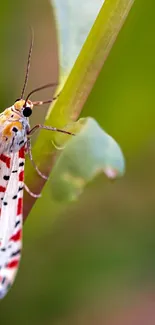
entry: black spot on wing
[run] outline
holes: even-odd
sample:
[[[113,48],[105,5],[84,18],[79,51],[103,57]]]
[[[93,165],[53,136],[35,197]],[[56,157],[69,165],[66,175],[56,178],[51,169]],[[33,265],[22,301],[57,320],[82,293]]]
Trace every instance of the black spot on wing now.
[[[17,195],[15,195],[11,198],[13,199],[17,199]]]
[[[24,140],[22,140],[19,142],[19,146],[20,145],[24,144]]]
[[[4,204],[5,206],[9,204],[7,202],[3,202],[3,206]]]
[[[1,251],[5,252],[6,250],[6,248],[4,247],[0,249],[2,250]]]
[[[12,131],[16,133],[17,131],[18,133],[18,130],[15,126],[14,128],[13,126]]]
[[[10,176],[4,175],[3,178],[5,180],[9,180]]]
[[[20,187],[19,186],[18,192],[24,189],[24,186]]]
[[[19,171],[17,170],[13,170],[12,173],[17,173]]]
[[[6,276],[5,278],[4,276],[1,282],[3,284],[4,284],[6,280]]]
[[[20,224],[20,220],[18,220],[15,224],[15,228]]]
[[[19,163],[19,167],[20,167],[24,166],[24,162],[20,162],[22,163]]]
[[[11,258],[12,257],[16,256],[21,253],[21,250],[20,249],[16,251],[11,254]]]

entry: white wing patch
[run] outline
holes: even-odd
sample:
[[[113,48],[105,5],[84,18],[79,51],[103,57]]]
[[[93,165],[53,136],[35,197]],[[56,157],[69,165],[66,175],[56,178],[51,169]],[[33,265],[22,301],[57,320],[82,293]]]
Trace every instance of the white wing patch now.
[[[12,166],[10,166],[10,171],[9,180],[7,184],[7,188],[5,192],[3,197],[1,209],[0,228],[0,246],[5,247],[6,247],[11,236],[12,235],[16,217],[17,203],[16,201],[18,192],[18,172],[12,174],[12,170],[18,170],[19,162],[18,153],[14,153],[10,155],[11,159],[11,162]],[[16,199],[12,199],[15,195]]]

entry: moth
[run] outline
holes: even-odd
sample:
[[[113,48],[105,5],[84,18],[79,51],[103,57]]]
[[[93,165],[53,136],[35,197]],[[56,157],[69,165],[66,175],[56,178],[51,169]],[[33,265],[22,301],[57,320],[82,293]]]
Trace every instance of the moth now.
[[[37,124],[32,129],[27,118],[32,114],[34,106],[52,102],[56,97],[51,100],[45,101],[36,101],[34,102],[29,99],[34,92],[50,87],[56,86],[56,83],[51,83],[38,88],[30,92],[25,99],[23,99],[28,79],[33,42],[33,35],[32,35],[28,58],[25,80],[21,96],[12,106],[4,110],[0,115],[0,298],[4,297],[13,283],[18,269],[21,256],[22,244],[23,211],[23,194],[24,188],[34,197],[40,196],[30,191],[24,182],[24,176],[25,154],[28,154],[31,161],[37,172],[41,177],[46,178],[46,176],[41,173],[35,164],[32,157],[30,137],[37,129],[43,129],[60,132],[72,135],[72,133],[54,127]]]

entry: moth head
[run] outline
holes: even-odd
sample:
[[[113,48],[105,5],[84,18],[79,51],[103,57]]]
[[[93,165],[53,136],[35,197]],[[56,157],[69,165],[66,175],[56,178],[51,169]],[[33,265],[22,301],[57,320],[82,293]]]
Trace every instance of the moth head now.
[[[17,99],[14,104],[14,107],[16,111],[22,113],[22,114],[24,117],[28,117],[32,114],[33,106],[33,102],[29,100],[26,101],[22,99]]]

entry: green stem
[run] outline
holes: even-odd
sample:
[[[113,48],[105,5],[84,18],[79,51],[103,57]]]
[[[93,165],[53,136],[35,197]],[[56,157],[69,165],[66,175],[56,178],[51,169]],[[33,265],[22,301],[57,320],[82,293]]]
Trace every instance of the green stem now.
[[[135,0],[105,0],[96,20],[84,45],[68,78],[61,94],[46,120],[46,124],[60,128],[64,127],[71,122],[76,120],[80,114],[85,102],[87,99],[105,61],[126,18]],[[33,153],[34,159],[43,173],[49,175],[55,160],[56,155],[55,148],[52,143],[54,136],[54,132],[41,131],[41,132],[33,149]],[[30,185],[32,190],[35,192],[41,191],[44,185],[45,181],[40,178],[36,175],[35,170],[30,169],[30,162],[27,162],[26,179]],[[25,195],[25,207],[24,216],[26,217],[36,200]]]

